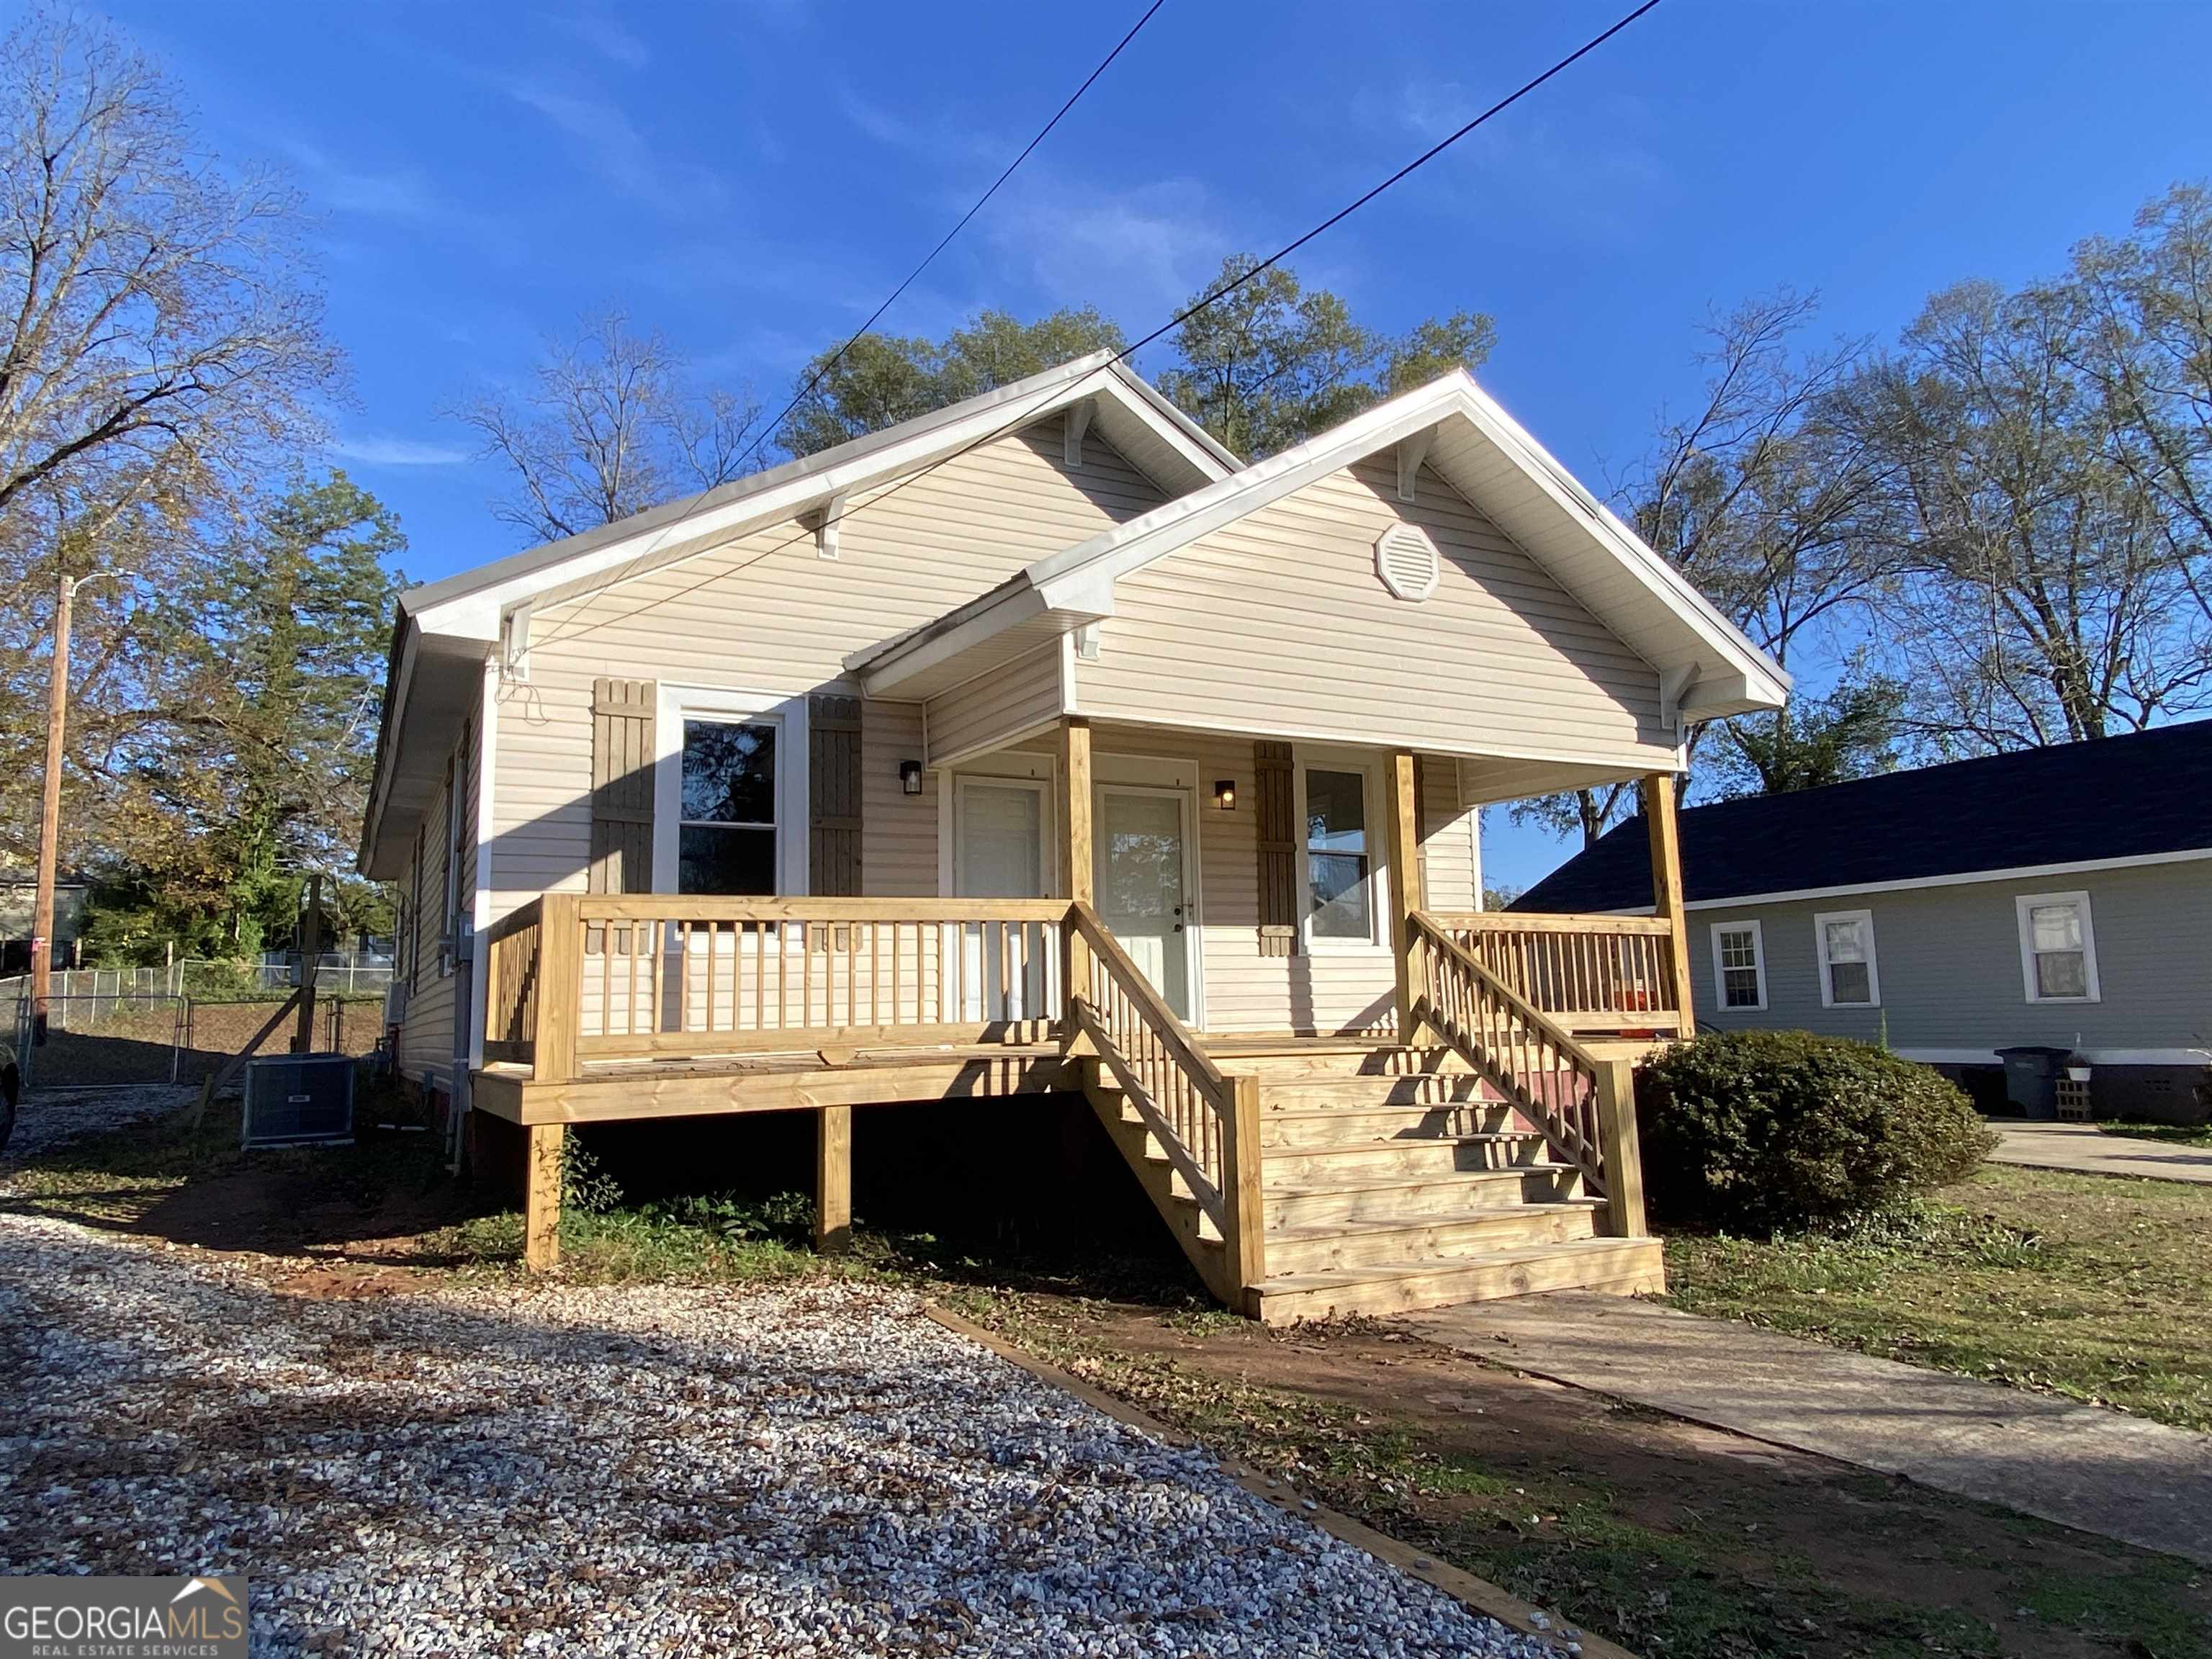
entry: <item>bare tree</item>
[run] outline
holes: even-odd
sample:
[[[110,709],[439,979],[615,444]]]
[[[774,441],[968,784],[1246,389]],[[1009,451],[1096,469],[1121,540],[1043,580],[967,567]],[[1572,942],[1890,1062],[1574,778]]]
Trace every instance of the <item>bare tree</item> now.
[[[20,23],[0,46],[0,107],[9,112],[0,146],[0,515],[26,508],[42,487],[49,498],[106,499],[115,493],[91,474],[138,470],[181,447],[206,468],[237,468],[314,434],[313,401],[333,390],[340,360],[320,334],[320,299],[301,281],[300,203],[279,181],[257,172],[233,173],[193,147],[178,96],[155,68],[96,21],[40,13]]]
[[[684,387],[679,360],[662,335],[633,332],[623,313],[615,312],[584,322],[571,337],[550,343],[528,395],[519,400],[486,395],[450,411],[479,434],[485,455],[503,460],[514,477],[515,493],[493,504],[495,515],[538,541],[559,540],[629,516],[684,493],[709,489],[743,473],[761,410],[750,397]]]

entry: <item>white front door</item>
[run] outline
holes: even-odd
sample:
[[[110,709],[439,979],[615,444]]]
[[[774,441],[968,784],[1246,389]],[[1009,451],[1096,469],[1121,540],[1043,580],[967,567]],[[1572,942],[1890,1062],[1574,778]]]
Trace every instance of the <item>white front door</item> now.
[[[1196,938],[1190,902],[1188,855],[1187,795],[1182,790],[1108,785],[1098,789],[1095,824],[1097,908],[1104,924],[1181,1018],[1192,1018],[1192,945]]]
[[[1048,897],[1045,850],[1046,785],[1036,781],[962,776],[956,782],[953,887],[957,896],[991,898]],[[961,988],[956,1021],[1018,1020],[1047,1004],[1051,953],[1042,930],[1014,959],[1022,964],[1009,973],[998,937],[978,923],[959,930],[963,962],[941,964],[951,985]]]

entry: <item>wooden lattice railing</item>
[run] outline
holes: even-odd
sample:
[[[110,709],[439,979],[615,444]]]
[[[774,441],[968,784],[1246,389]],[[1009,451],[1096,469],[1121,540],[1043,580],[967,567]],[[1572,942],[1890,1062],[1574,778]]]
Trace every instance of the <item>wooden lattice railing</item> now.
[[[484,1057],[489,1061],[533,1063],[538,1024],[544,905],[543,898],[530,900],[488,928],[477,944],[487,957]]]
[[[1673,1032],[1681,1029],[1674,939],[1666,918],[1498,912],[1430,913],[1438,929],[1480,963],[1500,983],[1556,1024],[1572,1030],[1647,1030]]]
[[[1635,1127],[1632,1061],[1596,1057],[1451,935],[1450,920],[1418,912],[1407,920],[1416,1019],[1493,1083],[1545,1136],[1555,1156],[1580,1168],[1589,1192],[1607,1200],[1613,1232],[1636,1237],[1644,1231],[1640,1167]]]
[[[1078,988],[1067,1003],[1070,1051],[1092,1053],[1114,1079],[1222,1237],[1231,1290],[1239,1295],[1265,1277],[1258,1079],[1222,1072],[1087,903],[1069,904],[1064,924],[1070,983]]]

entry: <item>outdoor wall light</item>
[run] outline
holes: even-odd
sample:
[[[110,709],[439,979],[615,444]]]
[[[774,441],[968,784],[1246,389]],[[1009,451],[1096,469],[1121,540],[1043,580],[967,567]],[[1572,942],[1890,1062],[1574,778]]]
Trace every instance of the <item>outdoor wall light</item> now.
[[[902,791],[906,795],[920,795],[923,790],[923,767],[920,760],[902,760],[899,764],[898,774]]]
[[[1213,785],[1214,798],[1218,809],[1226,811],[1234,810],[1236,804],[1236,787],[1234,779],[1216,780]]]

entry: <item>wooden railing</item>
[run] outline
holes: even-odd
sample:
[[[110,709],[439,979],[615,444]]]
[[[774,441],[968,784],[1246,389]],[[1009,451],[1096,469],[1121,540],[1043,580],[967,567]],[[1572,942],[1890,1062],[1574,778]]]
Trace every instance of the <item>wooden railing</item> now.
[[[1570,1030],[1644,1030],[1672,1032],[1681,1030],[1672,934],[1665,918],[1478,912],[1431,915],[1439,929],[1477,959],[1509,990]]]
[[[803,1050],[881,1044],[919,1045],[1052,1040],[1064,1017],[1058,933],[1065,902],[981,899],[763,899],[547,893],[491,929],[486,1058],[529,1062],[536,1080],[567,1080],[584,1060]]]
[[[1069,1001],[1070,1052],[1091,1052],[1109,1071],[1223,1239],[1231,1302],[1265,1278],[1258,1081],[1251,1075],[1232,1076],[1221,1071],[1087,903],[1068,904],[1064,925],[1070,980],[1084,988]]]
[[[1596,1057],[1454,936],[1454,924],[1465,919],[1416,913],[1409,919],[1407,944],[1416,990],[1414,1018],[1493,1083],[1545,1134],[1554,1155],[1581,1168],[1589,1192],[1607,1200],[1610,1230],[1618,1236],[1638,1237],[1644,1232],[1640,1163],[1634,1116],[1632,1060]]]

